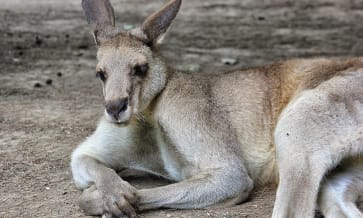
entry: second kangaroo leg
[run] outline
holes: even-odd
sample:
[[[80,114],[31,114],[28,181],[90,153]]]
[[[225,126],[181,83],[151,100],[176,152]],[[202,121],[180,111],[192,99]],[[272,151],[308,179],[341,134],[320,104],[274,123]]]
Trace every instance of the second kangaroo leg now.
[[[319,209],[320,209],[326,218],[358,218],[363,217],[363,213],[357,208],[356,202],[358,199],[358,197],[363,195],[363,163],[361,160],[361,163],[350,166],[343,166],[338,172],[334,172],[323,182],[318,202]]]
[[[219,170],[202,173],[192,177],[184,181],[166,186],[148,189],[142,189],[138,191],[140,198],[140,204],[139,209],[143,210],[159,208],[161,207],[166,208],[177,208],[182,209],[201,208],[217,204],[217,203],[225,205],[234,205],[243,201],[246,200],[253,187],[252,180],[246,175],[239,173],[233,175],[228,173],[223,169],[219,169]]]
[[[282,114],[279,122],[277,125],[275,134],[277,158],[280,179],[273,214],[273,218],[313,217],[321,181],[328,170],[333,168],[345,157],[357,155],[363,150],[363,127],[359,120],[360,118],[351,114],[346,109],[345,105],[330,103],[328,95],[316,90],[311,90],[305,92],[289,106],[285,110]],[[357,103],[357,110],[363,111]]]

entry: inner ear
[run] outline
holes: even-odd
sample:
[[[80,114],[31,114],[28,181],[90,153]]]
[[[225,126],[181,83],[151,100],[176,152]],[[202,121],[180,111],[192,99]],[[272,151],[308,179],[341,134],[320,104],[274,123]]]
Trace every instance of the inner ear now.
[[[114,11],[112,6],[109,0],[82,0],[82,6],[86,16],[87,21],[91,26],[94,39],[98,46],[101,42],[113,37],[121,31],[115,28],[115,20]]]
[[[171,0],[160,9],[148,17],[144,22],[141,27],[141,30],[144,35],[143,37],[146,38],[146,42],[148,43],[152,43],[152,44],[156,43],[161,39],[168,29],[170,25],[176,16],[179,10],[182,1],[180,0]]]

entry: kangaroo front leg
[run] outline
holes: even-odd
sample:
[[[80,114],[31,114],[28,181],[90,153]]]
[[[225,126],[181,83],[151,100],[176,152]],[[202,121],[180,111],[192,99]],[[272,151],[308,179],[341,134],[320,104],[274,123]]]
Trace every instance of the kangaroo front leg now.
[[[167,208],[190,209],[201,208],[217,204],[230,205],[234,205],[243,201],[247,198],[250,192],[253,188],[253,182],[247,175],[233,170],[233,174],[229,168],[230,173],[227,171],[215,173],[202,173],[180,182],[165,186],[147,189],[141,189],[137,191],[140,200],[138,208],[140,211],[161,208]],[[98,189],[90,188],[88,192],[89,205],[96,205],[101,199],[101,194]]]
[[[244,201],[248,196],[253,187],[253,183],[247,174],[243,174],[242,171],[238,172],[230,169],[226,169],[221,172],[213,173],[203,173],[192,177],[184,181],[166,186],[148,189],[142,189],[137,191],[140,198],[139,209],[144,210],[160,208],[177,208],[181,209],[194,208],[201,208],[219,203],[230,205],[233,205]]]
[[[146,131],[145,127],[139,126],[135,123],[126,127],[118,127],[106,121],[102,120],[97,129],[91,136],[74,151],[71,164],[73,177],[75,182],[78,187],[84,190],[80,203],[81,208],[88,214],[93,215],[113,214],[119,216],[123,214],[131,216],[135,215],[134,207],[136,206],[138,199],[135,188],[121,178],[116,172],[116,170],[134,167],[133,163],[137,164],[137,167],[146,169],[150,172],[154,172],[159,175],[163,173],[158,169],[162,169],[160,162],[158,152],[148,134],[144,134],[144,136],[134,137],[134,134],[138,135],[138,131]],[[149,146],[141,146],[146,144]]]
[[[134,207],[138,202],[138,197],[136,193],[136,189],[127,182],[121,179],[115,171],[105,166],[93,158],[85,156],[80,159],[80,160],[86,167],[90,177],[93,178],[95,185],[89,188],[84,190],[80,200],[80,207],[89,215],[111,214],[120,217],[124,215],[131,217],[137,216]],[[98,190],[97,194],[93,190]]]

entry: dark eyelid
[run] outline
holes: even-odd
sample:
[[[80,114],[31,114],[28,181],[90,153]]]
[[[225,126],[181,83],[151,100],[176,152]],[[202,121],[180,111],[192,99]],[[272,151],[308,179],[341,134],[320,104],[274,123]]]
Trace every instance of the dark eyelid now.
[[[144,78],[147,74],[149,67],[147,63],[143,64],[138,64],[134,66],[134,74],[139,77]]]

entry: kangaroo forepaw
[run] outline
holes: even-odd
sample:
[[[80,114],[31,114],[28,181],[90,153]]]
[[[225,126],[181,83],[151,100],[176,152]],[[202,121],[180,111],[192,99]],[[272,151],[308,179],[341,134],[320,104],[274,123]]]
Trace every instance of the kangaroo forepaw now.
[[[82,210],[84,210],[86,214],[91,215],[102,215],[103,218],[120,217],[137,217],[136,213],[135,208],[137,208],[138,198],[134,191],[133,193],[128,186],[126,192],[124,186],[119,186],[119,188],[112,188],[112,186],[102,190],[98,189],[94,185],[89,188],[84,190],[79,203]]]

